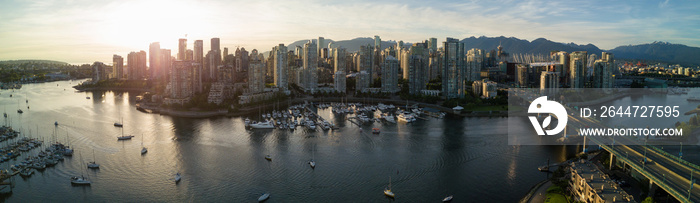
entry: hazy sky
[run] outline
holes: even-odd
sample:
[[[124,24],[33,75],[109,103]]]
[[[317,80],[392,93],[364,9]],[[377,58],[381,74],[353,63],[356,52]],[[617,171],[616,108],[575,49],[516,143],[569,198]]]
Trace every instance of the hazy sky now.
[[[237,1],[213,0],[164,0],[156,1],[134,0],[105,1],[100,0],[0,0],[0,60],[31,59],[45,59],[63,61],[75,64],[101,61],[110,64],[114,53],[125,57],[130,51],[147,50],[150,42],[160,42],[162,48],[170,49],[176,54],[178,38],[187,36],[189,49],[196,38],[204,40],[204,50],[210,49],[209,38],[221,37],[221,46],[234,50],[238,46],[263,52],[280,43],[288,44],[297,40],[323,37],[327,39],[342,40],[379,35],[384,40],[422,41],[430,37],[437,37],[440,43],[449,37],[461,39],[472,36],[503,36],[531,40],[542,37],[559,42],[583,44],[593,43],[603,49],[611,49],[620,45],[651,43],[655,41],[666,41],[700,47],[700,3],[696,1],[614,1],[602,0],[580,1],[500,0],[492,1],[380,1],[376,0],[360,1],[275,1],[259,0]]]

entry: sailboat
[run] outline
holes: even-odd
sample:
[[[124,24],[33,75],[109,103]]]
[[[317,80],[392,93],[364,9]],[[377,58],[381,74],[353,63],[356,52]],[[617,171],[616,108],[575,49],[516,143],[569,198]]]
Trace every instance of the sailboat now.
[[[87,166],[88,168],[93,169],[99,169],[100,165],[95,162],[95,157],[94,148],[93,151],[93,161],[89,162]]]
[[[142,143],[142,148],[141,153],[142,155],[146,153],[148,152],[146,151],[148,151],[146,147],[143,146],[143,137],[144,137],[142,134],[142,141],[141,145]]]
[[[390,180],[388,188],[385,188],[384,190],[384,194],[389,197],[392,198],[396,197],[395,196],[395,195],[391,190],[391,178],[390,176]]]
[[[82,175],[82,168],[81,171],[81,176],[79,177],[77,176],[71,177],[71,184],[74,185],[90,185],[91,183],[91,181],[90,181]],[[82,161],[82,156],[80,155],[81,163]]]
[[[135,136],[129,135],[125,136],[124,134],[123,136],[123,127],[122,130],[122,136],[117,137],[119,141],[120,140],[129,140]]]
[[[114,125],[116,127],[123,127],[123,118],[122,120],[121,117],[119,122],[115,122]]]
[[[312,158],[309,162],[310,167],[313,169],[315,169],[316,164],[314,160],[314,151],[312,147]]]

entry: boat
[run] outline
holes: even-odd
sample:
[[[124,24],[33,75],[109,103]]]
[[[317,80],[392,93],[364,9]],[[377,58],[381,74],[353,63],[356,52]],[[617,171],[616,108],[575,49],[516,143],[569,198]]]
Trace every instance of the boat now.
[[[35,171],[30,168],[26,168],[24,169],[20,172],[20,176],[25,177],[30,177],[34,172]]]
[[[56,120],[54,124],[56,126],[58,126],[58,122]]]
[[[76,185],[90,185],[91,183],[92,182],[82,176],[78,177],[76,176],[71,178],[71,184]]]
[[[271,161],[272,160],[270,155],[266,155],[265,158],[266,160]]]
[[[94,161],[95,159],[95,155],[94,150],[93,148],[93,161],[89,162],[87,165],[88,168],[93,169],[99,169],[100,165],[98,164]]]
[[[20,108],[19,110],[18,108],[17,113],[22,114],[23,112]]]
[[[378,128],[372,128],[372,133],[375,134],[379,134],[380,133],[380,129]]]
[[[90,97],[86,97],[86,99],[90,99]]]
[[[398,114],[397,117],[398,121],[406,122],[407,123],[414,122],[415,120],[415,119],[411,114],[405,113],[401,113],[403,114]]]
[[[687,98],[687,101],[694,101],[695,102],[700,101],[700,98],[698,97],[691,97]]]
[[[245,127],[249,127],[250,126],[250,122],[251,122],[249,118],[247,118],[244,120],[245,126]]]
[[[174,179],[176,183],[179,183],[181,179],[181,177],[180,173],[176,173],[176,174]]]
[[[141,143],[142,141],[141,145],[142,143],[142,148],[141,153],[142,155],[146,153],[148,152],[146,151],[148,151],[146,147],[143,146],[143,137],[144,137],[142,134],[142,139]]]
[[[444,202],[448,202],[452,201],[453,197],[453,195],[450,195],[444,198],[443,199],[442,201]]]
[[[270,193],[265,193],[263,194],[258,198],[258,202],[262,202],[268,199],[269,199],[270,195]]]
[[[312,158],[309,162],[310,167],[313,169],[315,169],[316,163],[314,160],[314,152],[312,148]]]
[[[126,136],[121,136],[117,137],[119,141],[120,140],[129,140],[135,136],[129,135]]]
[[[114,125],[116,127],[123,127],[123,124],[120,122],[115,122]]]
[[[254,129],[274,129],[274,127],[273,123],[269,121],[264,121],[266,122],[261,122],[250,124],[250,127]]]
[[[388,188],[386,188],[384,189],[384,193],[386,196],[391,198],[395,198],[395,194],[391,191],[391,178],[390,176],[390,180]]]

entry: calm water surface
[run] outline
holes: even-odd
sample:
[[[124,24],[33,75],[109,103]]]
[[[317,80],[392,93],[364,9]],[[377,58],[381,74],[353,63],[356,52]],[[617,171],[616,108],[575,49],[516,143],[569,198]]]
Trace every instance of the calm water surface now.
[[[29,178],[14,177],[15,186],[12,193],[2,198],[11,202],[50,201],[72,202],[79,201],[188,201],[253,202],[264,192],[271,192],[270,202],[378,202],[387,201],[382,192],[391,177],[393,190],[398,202],[435,202],[450,194],[459,202],[516,202],[536,183],[548,177],[536,169],[547,161],[562,161],[579,149],[573,146],[508,146],[507,141],[507,118],[454,118],[421,120],[411,124],[375,124],[358,127],[341,117],[335,117],[329,109],[318,110],[319,115],[341,126],[337,131],[280,130],[246,131],[241,117],[225,117],[205,119],[186,119],[139,112],[134,107],[135,94],[124,92],[76,92],[70,87],[78,81],[61,81],[49,83],[25,85],[21,90],[0,90],[0,104],[9,115],[5,122],[28,136],[44,139],[47,144],[55,140],[68,144],[77,151],[74,156]],[[93,183],[88,187],[72,187],[68,178],[81,174],[89,176]],[[95,159],[102,167],[98,170],[88,170],[85,163]],[[127,141],[117,141],[116,137],[123,133],[137,136]],[[176,185],[172,179],[177,171],[183,175],[182,181]],[[306,162],[314,156],[317,167],[312,170]],[[123,118],[124,128],[113,127],[113,123]],[[377,136],[370,133],[375,126],[383,132]],[[149,153],[140,155],[142,141]],[[0,165],[4,169],[17,161],[10,161]],[[16,114],[17,107],[26,110],[24,114]],[[263,158],[268,153],[273,159],[270,163]],[[522,130],[533,130],[524,122]],[[28,153],[36,156],[37,149]]]

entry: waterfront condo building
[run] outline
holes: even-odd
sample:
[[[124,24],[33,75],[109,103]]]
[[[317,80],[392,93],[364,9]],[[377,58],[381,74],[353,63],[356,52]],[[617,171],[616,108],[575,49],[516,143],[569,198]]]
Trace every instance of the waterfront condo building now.
[[[123,69],[124,61],[123,57],[120,56],[115,54],[114,56],[113,54],[113,70],[114,76],[112,76],[118,80],[119,80],[123,78]]]
[[[272,55],[274,61],[273,65],[274,67],[273,74],[274,84],[281,90],[288,90],[288,75],[287,77],[288,71],[288,58],[287,47],[284,46],[284,44],[280,44],[272,49]]]
[[[303,66],[302,70],[301,88],[306,92],[314,93],[318,89],[317,81],[318,83],[317,70],[318,64],[317,45],[310,40],[310,41],[305,44],[303,48]]]
[[[381,70],[382,68],[381,90],[382,92],[393,93],[398,92],[398,75],[399,63],[397,59],[391,56],[387,56],[382,64]]]
[[[465,64],[464,44],[458,40],[453,38],[448,38],[444,43],[444,63],[442,81],[442,91],[444,99],[460,98],[464,97],[464,80],[465,76],[464,74]]]

